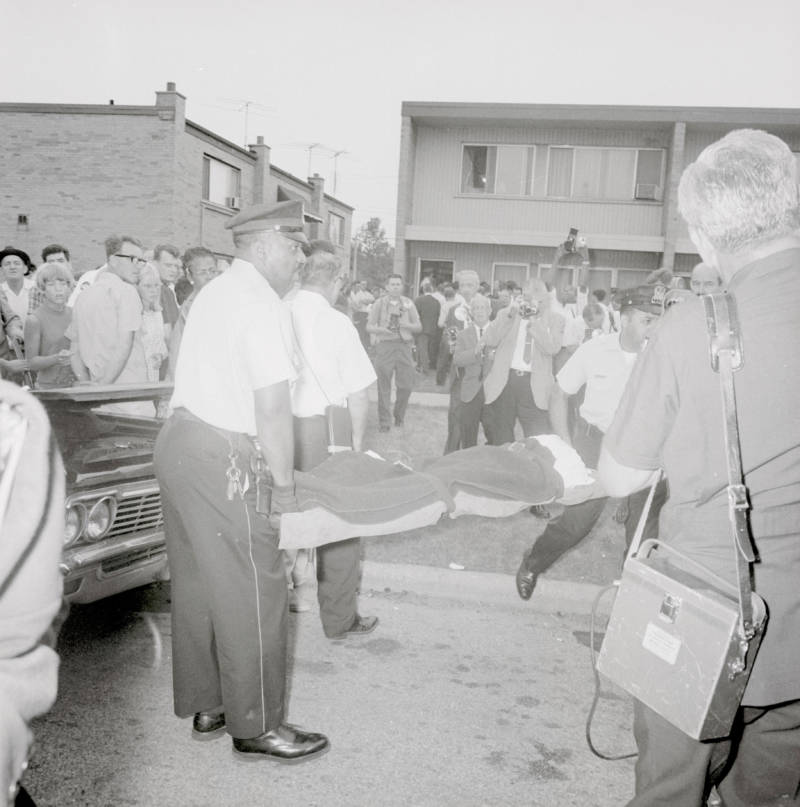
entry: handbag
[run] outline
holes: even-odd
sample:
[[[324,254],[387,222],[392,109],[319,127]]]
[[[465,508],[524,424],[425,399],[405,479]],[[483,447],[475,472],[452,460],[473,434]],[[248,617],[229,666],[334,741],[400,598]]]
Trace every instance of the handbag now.
[[[734,299],[724,292],[704,296],[712,368],[719,373],[722,393],[728,480],[728,505],[733,549],[736,559],[738,585],[732,585],[695,560],[658,539],[640,542],[655,488],[654,483],[629,550],[597,663],[598,671],[695,740],[727,737],[743,696],[767,620],[766,603],[752,590],[750,564],[756,560],[747,515],[749,504],[747,490],[743,480],[733,375],[742,365],[743,356]]]

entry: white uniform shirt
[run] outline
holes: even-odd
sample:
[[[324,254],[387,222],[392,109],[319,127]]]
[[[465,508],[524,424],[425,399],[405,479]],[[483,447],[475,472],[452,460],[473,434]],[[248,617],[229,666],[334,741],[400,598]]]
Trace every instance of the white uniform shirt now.
[[[177,363],[172,408],[184,407],[209,424],[232,431],[256,435],[254,391],[285,381],[292,382],[296,376],[288,311],[268,282],[249,262],[234,258],[230,268],[201,290],[194,301],[184,329]]]
[[[323,414],[327,405],[345,405],[347,396],[364,389],[375,381],[376,375],[372,364],[363,347],[356,329],[347,316],[332,307],[324,297],[317,292],[300,289],[288,304],[291,314],[301,367],[298,378],[292,389],[292,411],[295,416],[306,417]]]
[[[610,426],[638,354],[625,351],[621,347],[618,332],[593,338],[579,346],[557,375],[557,381],[562,390],[569,395],[575,394],[586,384],[585,399],[579,410],[582,418],[605,433]]]

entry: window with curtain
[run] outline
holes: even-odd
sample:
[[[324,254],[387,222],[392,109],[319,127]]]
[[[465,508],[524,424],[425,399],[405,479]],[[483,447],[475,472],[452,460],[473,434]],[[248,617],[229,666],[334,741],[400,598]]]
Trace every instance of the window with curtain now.
[[[547,195],[552,197],[609,200],[631,200],[636,198],[636,186],[643,182],[652,185],[655,200],[663,181],[664,152],[660,149],[645,149],[555,146],[549,148],[548,161]]]
[[[233,208],[237,208],[241,205],[239,199],[241,192],[241,171],[237,168],[207,155],[203,156],[203,198],[208,201],[219,205]]]

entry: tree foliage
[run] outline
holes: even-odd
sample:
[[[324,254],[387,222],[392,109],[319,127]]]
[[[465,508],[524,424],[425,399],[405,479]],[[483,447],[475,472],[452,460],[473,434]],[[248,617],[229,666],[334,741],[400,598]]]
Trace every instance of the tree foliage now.
[[[389,274],[393,273],[394,248],[386,237],[385,229],[381,225],[381,220],[377,217],[373,217],[360,227],[355,236],[352,254],[354,263],[355,275],[359,280],[365,280],[370,288],[376,286],[383,286]]]

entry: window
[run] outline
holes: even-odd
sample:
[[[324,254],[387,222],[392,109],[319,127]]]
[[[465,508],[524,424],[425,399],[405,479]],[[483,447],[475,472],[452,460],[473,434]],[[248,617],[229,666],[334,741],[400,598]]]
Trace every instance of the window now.
[[[236,209],[240,208],[241,180],[241,170],[207,155],[203,156],[203,199],[218,205]]]
[[[337,245],[344,245],[344,217],[334,213],[329,213],[328,233],[330,241]]]
[[[660,149],[642,149],[556,146],[549,149],[548,162],[547,195],[553,197],[616,200],[628,200],[635,199],[656,201],[661,199],[663,180],[664,152]]]
[[[485,194],[519,196],[530,195],[532,186],[535,147],[524,145],[463,145],[461,192],[471,194]]]

